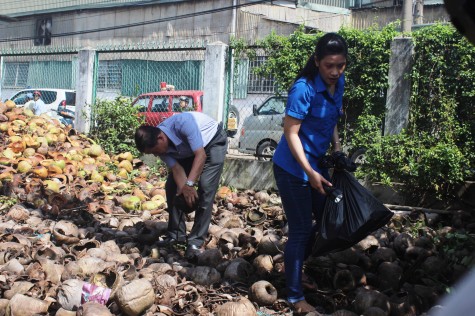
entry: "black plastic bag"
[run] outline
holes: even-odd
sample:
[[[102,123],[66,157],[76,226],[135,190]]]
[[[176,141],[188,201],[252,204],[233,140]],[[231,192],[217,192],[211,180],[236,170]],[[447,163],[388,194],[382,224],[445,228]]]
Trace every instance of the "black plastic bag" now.
[[[328,198],[326,200],[322,218],[319,225],[312,251],[312,255],[317,256],[323,255],[331,252],[340,251],[350,247],[357,243],[374,231],[387,224],[392,217],[393,213],[371,194],[367,189],[363,187],[353,175],[347,171],[335,169],[331,180],[333,187],[338,188],[342,191],[343,197],[339,203],[335,203],[334,199]]]

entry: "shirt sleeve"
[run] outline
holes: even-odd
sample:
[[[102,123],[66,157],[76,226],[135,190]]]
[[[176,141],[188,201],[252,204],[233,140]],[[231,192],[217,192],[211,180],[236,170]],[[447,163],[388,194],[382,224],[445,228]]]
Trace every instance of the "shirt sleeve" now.
[[[311,103],[311,93],[310,88],[307,82],[302,80],[298,80],[292,87],[289,92],[286,109],[286,114],[297,119],[302,120],[305,118],[309,111]]]
[[[181,123],[182,125],[180,129],[179,130],[182,138],[186,138],[191,149],[194,153],[197,149],[205,147],[204,146],[204,144],[201,132],[199,127],[196,121],[192,119],[190,120],[185,120]]]
[[[159,155],[160,159],[168,166],[166,167],[172,168],[177,162],[174,158],[168,155]]]

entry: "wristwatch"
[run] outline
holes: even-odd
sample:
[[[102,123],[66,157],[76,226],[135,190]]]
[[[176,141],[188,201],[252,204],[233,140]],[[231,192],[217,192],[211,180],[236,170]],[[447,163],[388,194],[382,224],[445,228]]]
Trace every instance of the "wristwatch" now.
[[[187,180],[185,184],[190,187],[194,187],[195,183],[195,182],[191,180]]]

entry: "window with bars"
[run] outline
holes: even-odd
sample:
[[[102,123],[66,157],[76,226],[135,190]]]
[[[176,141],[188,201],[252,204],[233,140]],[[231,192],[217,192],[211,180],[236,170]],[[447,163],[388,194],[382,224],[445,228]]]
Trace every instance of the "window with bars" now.
[[[101,60],[99,63],[97,84],[97,88],[103,91],[110,90],[120,90],[122,83],[122,68],[121,61],[113,61]]]
[[[27,86],[28,75],[29,67],[29,63],[25,62],[26,63],[10,62],[6,62],[4,65],[3,83],[3,87],[14,88],[23,88]]]
[[[274,78],[270,77],[264,77],[256,74],[254,69],[263,65],[267,59],[267,56],[257,56],[255,59],[251,60],[249,65],[250,69],[248,77],[248,93],[275,93],[275,83]]]

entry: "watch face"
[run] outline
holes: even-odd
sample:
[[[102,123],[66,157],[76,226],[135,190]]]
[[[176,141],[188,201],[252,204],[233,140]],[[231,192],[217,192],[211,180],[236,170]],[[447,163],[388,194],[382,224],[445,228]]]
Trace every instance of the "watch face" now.
[[[471,0],[444,0],[445,6],[447,11],[451,17],[451,21],[458,31],[462,34],[473,44],[475,44],[475,1]]]

